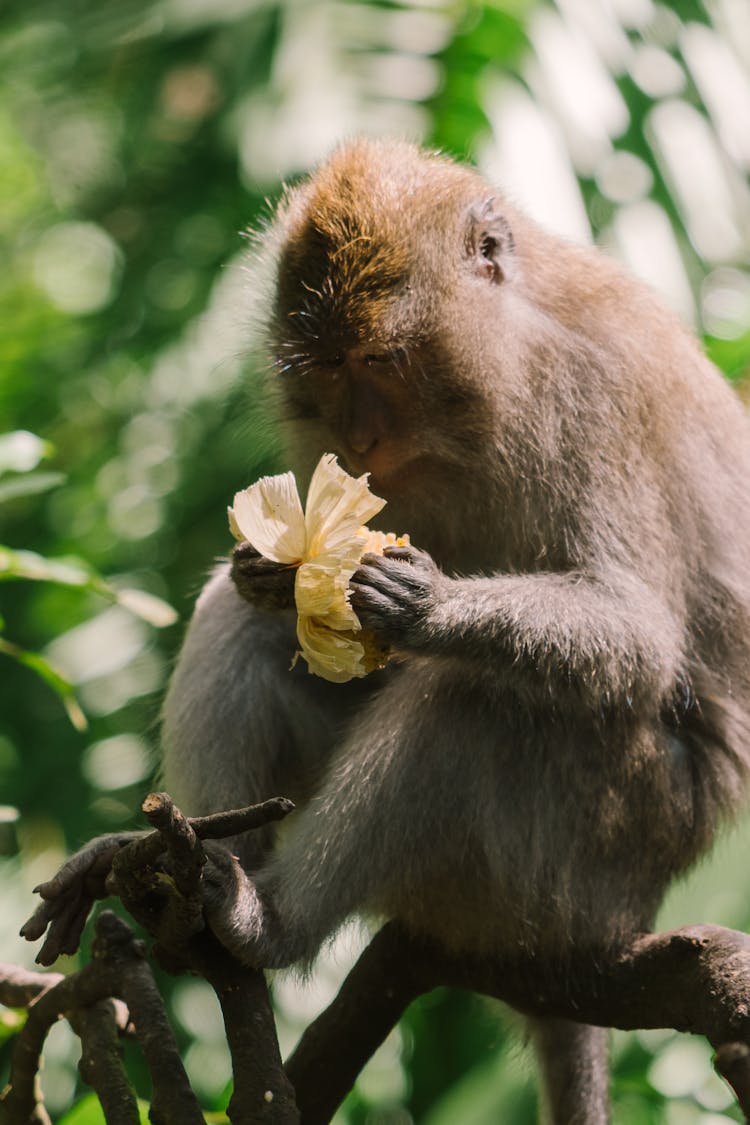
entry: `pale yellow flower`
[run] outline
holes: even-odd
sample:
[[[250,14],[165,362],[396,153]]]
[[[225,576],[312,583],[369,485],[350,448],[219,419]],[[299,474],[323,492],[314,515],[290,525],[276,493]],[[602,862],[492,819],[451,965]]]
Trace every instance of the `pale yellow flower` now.
[[[386,655],[362,629],[349,601],[349,582],[365,551],[381,553],[387,544],[408,542],[408,538],[368,530],[364,524],[384,507],[385,501],[369,492],[367,474],[355,479],[341,469],[333,455],[325,454],[313,473],[304,513],[292,473],[263,478],[235,496],[229,512],[230,529],[237,540],[247,539],[266,558],[298,568],[295,583],[295,600],[298,613],[297,634],[301,652],[312,672],[336,683],[363,676],[384,664]]]

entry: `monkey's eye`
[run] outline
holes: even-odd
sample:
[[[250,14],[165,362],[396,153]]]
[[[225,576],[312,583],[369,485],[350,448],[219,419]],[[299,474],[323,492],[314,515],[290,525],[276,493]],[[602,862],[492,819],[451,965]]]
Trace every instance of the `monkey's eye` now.
[[[401,346],[396,346],[383,353],[367,353],[364,357],[364,363],[368,366],[372,366],[379,365],[384,366],[389,365],[398,369],[403,366],[407,359],[407,351],[405,347]]]

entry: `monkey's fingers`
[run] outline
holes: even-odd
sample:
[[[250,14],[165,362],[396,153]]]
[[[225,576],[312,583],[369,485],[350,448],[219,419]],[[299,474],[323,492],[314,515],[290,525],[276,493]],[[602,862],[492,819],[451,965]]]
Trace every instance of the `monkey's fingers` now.
[[[65,862],[53,877],[34,888],[43,900],[19,932],[26,940],[35,941],[47,931],[47,937],[37,957],[38,963],[49,965],[62,953],[74,953],[78,947],[82,930],[94,901],[107,896],[106,879],[111,869],[113,857],[119,849],[139,834],[135,833],[120,833],[96,838]]]
[[[358,589],[366,594],[366,590],[372,590],[399,603],[403,603],[422,593],[425,586],[424,575],[412,566],[392,565],[393,559],[380,555],[366,554],[351,580],[352,589]]]
[[[232,553],[231,568],[231,577],[240,596],[245,600],[261,609],[282,609],[291,607],[294,603],[294,587],[297,568],[270,560],[261,555],[250,543],[244,542],[237,545]]]
[[[243,541],[235,546],[232,552],[232,568],[250,575],[276,574],[280,571],[287,570],[289,565],[273,561],[261,555],[253,545],[247,541]]]
[[[384,607],[388,604],[395,606],[401,605],[408,599],[408,595],[403,586],[391,580],[387,576],[361,568],[350,582],[351,604],[357,613],[362,609],[375,609],[379,606]]]
[[[95,899],[79,886],[77,891],[62,897],[42,902],[29,920],[25,923],[20,932],[25,939],[31,941],[38,940],[47,930],[47,936],[36,958],[37,963],[47,966],[51,965],[61,954],[74,954],[79,947],[81,934]]]
[[[114,856],[121,847],[132,839],[132,834],[127,835],[102,837],[95,839],[67,860],[51,879],[38,885],[33,890],[45,900],[53,900],[70,893],[73,888],[80,884],[87,884],[88,891],[95,897],[105,897],[104,882],[111,868]],[[101,890],[101,894],[95,893],[98,886]]]
[[[262,557],[260,552],[247,540],[242,540],[234,545],[232,552],[232,558],[241,561],[252,559],[257,559]]]
[[[384,557],[394,560],[407,562],[413,564],[425,553],[410,545],[405,545],[401,546],[395,545],[385,546],[383,553]]]
[[[402,587],[384,580],[380,586],[377,572],[364,574],[360,570],[350,584],[351,596],[351,604],[363,628],[373,633],[378,640],[388,645],[399,638],[405,617],[410,616],[408,610],[409,600]]]

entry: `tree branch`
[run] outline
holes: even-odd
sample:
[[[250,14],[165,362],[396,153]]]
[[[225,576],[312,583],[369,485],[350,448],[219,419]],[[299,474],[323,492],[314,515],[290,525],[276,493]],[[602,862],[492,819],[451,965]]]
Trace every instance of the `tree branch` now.
[[[108,1105],[112,1115],[106,1119],[114,1125],[130,1125],[139,1118],[131,1116],[135,1098],[124,1090],[126,1081],[119,1062],[112,1054],[115,1009],[109,1008],[110,1027],[103,1042],[89,1034],[101,1030],[102,1009],[97,1005],[115,995],[127,1003],[152,1079],[153,1090],[151,1115],[154,1125],[206,1125],[188,1082],[161,999],[144,956],[143,944],[135,939],[129,927],[109,910],[98,915],[91,961],[78,972],[62,979],[57,976],[52,986],[42,990],[29,1007],[28,1018],[13,1047],[10,1083],[3,1096],[2,1113],[7,1125],[28,1125],[29,1120],[40,1120],[36,1081],[42,1047],[49,1029],[63,1013],[70,1013],[74,1027],[78,1013],[98,1006],[94,1016],[84,1016],[81,1028],[87,1038],[84,1068],[96,1080],[95,1086],[104,1105]],[[113,1084],[102,1099],[102,1082]]]
[[[750,1116],[750,936],[720,927],[698,925],[667,933],[638,935],[630,946],[606,957],[592,951],[577,953],[557,965],[531,958],[509,959],[451,956],[429,941],[412,938],[392,922],[377,934],[345,981],[331,1006],[306,1030],[286,1066],[306,1125],[321,1125],[329,1120],[361,1069],[413,998],[439,985],[468,989],[495,997],[530,1015],[551,1016],[618,1029],[669,1028],[705,1035],[717,1050],[717,1069],[733,1089],[746,1116]]]
[[[719,1047],[714,1058],[714,1065],[716,1070],[724,1079],[736,1095],[746,1121],[750,1120],[750,1047],[743,1043],[725,1043]]]
[[[107,1125],[139,1125],[139,1113],[135,1093],[127,1077],[122,1059],[115,1002],[109,998],[85,1008],[78,1009],[69,1015],[70,1024],[81,1039],[82,1052],[78,1067],[82,1080],[94,1089],[101,1104]]]
[[[318,1125],[328,1122],[363,1066],[412,1000],[440,984],[490,994],[529,1015],[626,1029],[668,1027],[706,1036],[716,1049],[715,1066],[735,1092],[746,1117],[750,1117],[750,936],[716,926],[696,926],[661,934],[641,934],[617,951],[581,950],[556,963],[531,956],[516,959],[450,955],[428,940],[411,937],[394,922],[385,926],[362,954],[331,1006],[306,1030],[283,1072],[263,974],[235,962],[204,926],[199,885],[205,857],[200,840],[232,836],[286,815],[293,806],[282,798],[246,809],[188,820],[165,794],[151,794],[143,809],[157,830],[113,851],[111,886],[156,939],[158,955],[174,968],[198,971],[213,985],[221,1004],[236,1080],[229,1116],[238,1125],[264,1122],[275,1125]],[[0,1001],[32,1004],[29,1019],[16,1044],[12,1087],[3,1104],[5,1120],[21,1125],[44,1118],[34,1092],[34,1079],[45,1034],[59,1012],[86,1009],[107,995],[121,996],[128,1004],[154,1080],[154,1122],[203,1121],[182,1069],[160,999],[137,942],[114,914],[100,915],[92,964],[66,980],[7,967],[0,981]],[[131,1123],[132,1104],[124,1092],[118,1093],[111,1120]],[[120,1079],[119,1070],[103,1081],[86,1062],[98,1089],[116,1090]],[[100,1066],[116,1068],[109,1056]]]
[[[144,803],[144,813],[158,831],[158,847],[152,835],[141,838],[119,851],[113,862],[113,886],[126,907],[156,937],[155,955],[171,971],[189,968],[201,974],[212,985],[220,1002],[233,1063],[234,1089],[228,1112],[235,1125],[295,1125],[299,1120],[292,1087],[282,1066],[271,1005],[263,973],[239,964],[204,928],[200,890],[201,872],[206,859],[199,839],[223,838],[256,828],[287,815],[294,807],[290,800],[275,799],[253,807],[191,819],[185,818],[166,794],[151,794]],[[156,855],[166,854],[171,881],[152,867]],[[159,896],[158,912],[153,907],[154,892]]]
[[[227,1113],[234,1125],[258,1125],[262,1122],[277,1125],[296,1125],[300,1120],[293,1087],[283,1066],[279,1050],[274,1017],[264,974],[237,962],[218,943],[212,942],[210,953],[201,963],[201,972],[213,987],[220,1003],[232,1060],[234,1087]],[[208,943],[202,942],[204,950]]]

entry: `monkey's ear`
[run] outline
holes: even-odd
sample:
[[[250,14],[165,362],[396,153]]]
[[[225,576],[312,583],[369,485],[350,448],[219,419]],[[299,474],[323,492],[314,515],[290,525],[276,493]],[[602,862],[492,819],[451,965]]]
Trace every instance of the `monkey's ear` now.
[[[507,219],[497,210],[495,197],[491,197],[470,208],[466,245],[468,255],[472,260],[477,273],[491,281],[498,284],[505,280],[512,266],[514,243],[513,235]]]

